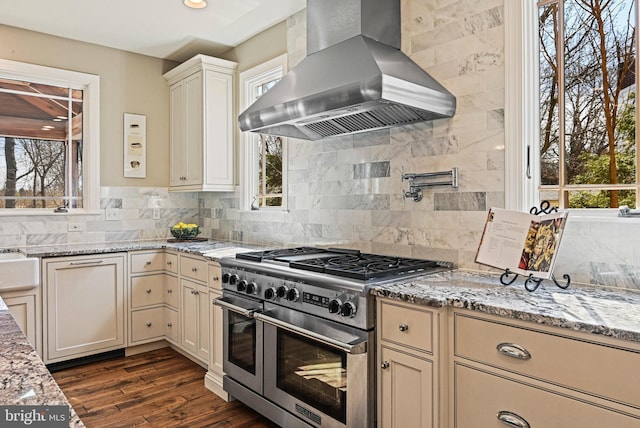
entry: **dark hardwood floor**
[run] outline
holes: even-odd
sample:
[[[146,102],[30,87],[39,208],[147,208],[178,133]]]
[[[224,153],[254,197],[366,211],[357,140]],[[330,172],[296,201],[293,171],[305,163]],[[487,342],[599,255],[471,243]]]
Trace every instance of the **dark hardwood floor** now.
[[[227,403],[204,387],[204,369],[170,348],[165,348],[141,354],[89,364],[56,372],[53,376],[87,428],[156,427],[230,427],[272,428],[277,426],[238,401]]]

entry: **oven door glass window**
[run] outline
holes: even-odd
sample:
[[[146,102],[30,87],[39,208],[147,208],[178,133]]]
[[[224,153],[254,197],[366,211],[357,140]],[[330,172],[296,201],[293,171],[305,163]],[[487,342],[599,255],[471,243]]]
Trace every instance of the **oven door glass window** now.
[[[347,358],[346,353],[282,329],[278,329],[277,340],[277,387],[290,395],[299,399],[337,420],[346,424],[347,383]]]
[[[228,326],[229,331],[228,338],[228,360],[232,363],[246,371],[254,375],[256,374],[256,321],[252,318],[248,318],[242,315],[229,311]]]

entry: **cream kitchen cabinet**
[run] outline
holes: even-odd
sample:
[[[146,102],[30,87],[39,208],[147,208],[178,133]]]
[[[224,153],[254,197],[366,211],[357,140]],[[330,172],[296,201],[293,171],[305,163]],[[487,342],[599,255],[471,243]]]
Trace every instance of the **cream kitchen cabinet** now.
[[[222,297],[221,270],[219,263],[214,262],[210,262],[208,268],[209,304],[209,356],[208,371],[205,377],[205,386],[210,390],[215,393],[226,401],[229,400],[228,393],[223,390],[223,378],[224,374],[223,367],[223,309],[212,304],[213,300]]]
[[[129,345],[137,345],[165,339],[174,344],[179,344],[179,322],[178,318],[179,298],[179,290],[177,274],[178,268],[178,255],[162,250],[155,250],[130,253],[129,258],[130,271],[128,292],[129,312]]]
[[[1,296],[19,326],[39,355],[41,355],[41,326],[40,287],[30,289],[26,290],[3,292]]]
[[[547,327],[461,310],[452,310],[450,315],[451,369],[450,419],[454,428],[487,427],[528,427],[563,428],[640,427],[640,348],[634,344],[568,330]]]
[[[43,315],[44,323],[43,336],[43,360],[48,364],[126,347],[126,298],[125,293],[126,253],[107,254],[52,258],[44,258],[42,262],[43,282]]]
[[[168,72],[164,75],[170,86],[170,191],[233,191],[235,184],[235,119],[233,90],[237,63],[202,55],[196,56]]]
[[[209,353],[209,290],[207,284],[208,266],[206,260],[190,256],[180,255],[180,307],[181,347],[204,363],[208,363]]]
[[[446,412],[440,412],[442,388],[446,387],[444,367],[441,363],[441,340],[447,337],[442,332],[446,318],[445,310],[436,309],[402,303],[394,300],[378,299],[377,308],[377,331],[378,395],[378,425],[385,428],[424,427],[435,428],[446,425]]]

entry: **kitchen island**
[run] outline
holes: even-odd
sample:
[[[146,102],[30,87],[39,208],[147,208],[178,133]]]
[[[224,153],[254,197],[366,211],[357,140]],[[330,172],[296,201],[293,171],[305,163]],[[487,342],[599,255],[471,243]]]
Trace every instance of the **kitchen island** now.
[[[0,389],[0,405],[42,406],[54,406],[64,405],[70,407],[70,427],[85,427],[75,412],[31,344],[19,327],[3,300],[0,297],[0,347],[2,351],[0,358],[0,366],[2,381]]]

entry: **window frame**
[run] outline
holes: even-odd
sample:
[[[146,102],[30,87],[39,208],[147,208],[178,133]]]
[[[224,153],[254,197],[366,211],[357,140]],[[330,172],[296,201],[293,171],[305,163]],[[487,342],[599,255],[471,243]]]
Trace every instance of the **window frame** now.
[[[9,60],[0,59],[0,78],[28,81],[32,82],[66,87],[83,90],[83,208],[69,208],[67,214],[87,214],[98,213],[100,208],[100,77],[96,75]],[[0,216],[31,215],[61,215],[48,208],[14,208],[10,209],[0,209]]]
[[[257,145],[258,133],[248,132],[240,132],[239,144],[240,172],[241,181],[240,186],[240,210],[252,210],[252,200],[258,189],[258,152],[252,145]],[[252,96],[255,87],[261,84],[276,78],[281,78],[287,73],[287,53],[279,56],[239,73],[240,100],[239,111],[244,111],[255,101]],[[258,211],[288,211],[287,175],[288,155],[288,138],[282,137],[283,156],[282,163],[283,167],[282,176],[282,205],[278,207],[261,206]]]
[[[528,82],[539,82],[538,45],[538,3],[550,2],[554,0],[526,0],[522,1],[505,1],[504,7],[505,19],[505,208],[527,212],[531,206],[540,206],[540,174],[530,174],[531,178],[527,178],[527,167],[540,164],[539,141],[540,137],[538,108],[539,104],[538,85]],[[595,217],[612,217],[618,214],[619,208],[571,208],[572,215]],[[636,124],[640,124],[640,108],[636,108]],[[636,175],[639,175],[640,162],[636,161]],[[636,60],[636,74],[640,67]],[[640,8],[636,3],[636,14]],[[640,157],[640,149],[636,155]]]

